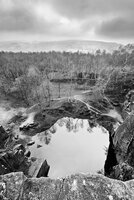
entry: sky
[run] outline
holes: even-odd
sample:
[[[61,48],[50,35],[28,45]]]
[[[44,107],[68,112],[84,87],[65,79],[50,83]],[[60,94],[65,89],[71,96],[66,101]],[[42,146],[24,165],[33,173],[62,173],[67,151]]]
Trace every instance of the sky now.
[[[117,42],[124,43],[129,43],[134,42],[134,0],[0,0],[0,41],[17,41],[44,41],[67,40],[96,40]]]

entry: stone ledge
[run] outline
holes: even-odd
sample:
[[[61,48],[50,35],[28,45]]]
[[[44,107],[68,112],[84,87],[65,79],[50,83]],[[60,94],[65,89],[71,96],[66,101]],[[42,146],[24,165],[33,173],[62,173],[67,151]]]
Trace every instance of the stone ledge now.
[[[12,173],[0,176],[0,195],[1,193],[0,199],[7,200],[64,200],[90,200],[122,200],[120,199],[127,200],[134,200],[134,180],[124,182],[117,180],[111,179],[99,174],[94,175],[90,174],[80,174],[72,175],[68,177],[60,179],[40,178],[39,179],[35,178],[26,178],[22,172],[15,172],[17,173]]]

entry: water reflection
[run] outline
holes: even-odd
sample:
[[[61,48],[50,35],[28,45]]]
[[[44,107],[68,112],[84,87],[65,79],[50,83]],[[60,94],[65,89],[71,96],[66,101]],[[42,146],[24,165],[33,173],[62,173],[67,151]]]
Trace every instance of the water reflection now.
[[[106,157],[104,147],[108,147],[109,140],[108,138],[108,134],[106,134],[100,129],[102,128],[97,127],[91,130],[91,129],[87,120],[74,119],[70,118],[64,118],[60,120],[50,129],[33,137],[32,139],[36,143],[30,147],[31,153],[32,151],[32,156],[39,158],[46,159],[51,167],[50,169],[49,176],[53,178],[62,177],[79,172],[87,173],[91,172],[94,173],[103,168]]]
[[[78,128],[83,128],[83,120],[81,119],[65,118],[60,119],[57,123],[58,125],[62,127],[63,126],[65,126],[68,132],[72,132],[70,131],[76,132],[80,129]]]
[[[76,133],[79,132],[79,129],[83,129],[83,127],[85,131],[85,129],[86,128],[86,132],[87,131],[91,133],[92,132],[92,128],[90,127],[88,123],[87,122],[87,126],[85,128],[84,126],[84,120],[82,119],[77,119],[69,118],[65,117],[67,118],[63,118],[57,121],[57,123],[50,128],[50,129],[40,133],[37,136],[39,141],[48,145],[50,143],[52,136],[52,134],[56,133],[57,129],[57,126],[61,127],[65,127],[67,132],[72,132]],[[86,120],[85,120],[85,121],[89,122]]]

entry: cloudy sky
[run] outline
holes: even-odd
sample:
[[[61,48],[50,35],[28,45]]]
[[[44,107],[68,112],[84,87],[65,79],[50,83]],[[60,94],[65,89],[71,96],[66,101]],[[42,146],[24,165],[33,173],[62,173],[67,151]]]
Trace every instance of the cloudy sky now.
[[[127,43],[134,42],[134,0],[0,0],[0,41],[9,40],[35,41],[42,40],[56,40],[73,39],[94,40],[98,40],[118,42]]]

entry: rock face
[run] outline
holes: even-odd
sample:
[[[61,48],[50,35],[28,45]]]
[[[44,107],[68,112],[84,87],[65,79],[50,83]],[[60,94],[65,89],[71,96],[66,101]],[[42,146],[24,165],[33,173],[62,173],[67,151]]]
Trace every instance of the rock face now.
[[[0,175],[12,172],[19,171],[23,171],[24,173],[24,174],[28,175],[28,170],[31,164],[30,160],[28,160],[28,159],[25,155],[25,151],[26,151],[24,146],[20,144],[16,145],[11,149],[8,149],[3,152],[1,152],[0,157]]]
[[[53,180],[49,178],[29,179],[24,176],[22,172],[19,172],[8,174],[0,176],[0,199],[7,200],[64,200],[68,200],[66,199],[73,200],[110,200],[134,200],[134,182],[133,180],[125,182],[107,178],[102,175],[85,175],[79,174],[68,177],[61,179]]]
[[[37,175],[37,178],[43,177],[47,177],[50,169],[50,166],[48,164],[46,159],[42,164]]]
[[[9,136],[7,132],[6,132],[2,126],[0,126],[0,148],[4,148],[4,145]]]
[[[37,172],[36,176],[39,178],[40,177],[47,177],[50,167],[45,159],[45,161],[41,160],[40,162],[39,159],[35,159],[38,161],[36,162],[30,157],[31,153],[27,148],[28,145],[29,146],[35,144],[32,142],[27,143],[27,146],[25,144],[25,146],[21,144],[21,140],[16,140],[14,136],[10,134],[10,135],[6,132],[4,128],[1,125],[0,130],[0,135],[1,133],[0,142],[0,166],[0,175],[6,174],[8,173],[21,171],[28,177],[33,177]]]
[[[125,161],[129,162],[127,163],[134,167],[134,162],[133,158],[134,154],[134,122],[134,115],[133,113],[129,115],[119,127],[115,133],[113,140],[114,145],[115,149],[116,153],[117,151],[117,156],[118,162]]]
[[[124,121],[119,127],[115,133],[113,137],[113,143],[115,155],[117,162],[117,163],[114,167],[109,174],[112,178],[114,178],[119,179],[124,181],[132,179],[134,179],[134,116],[133,111]]]

